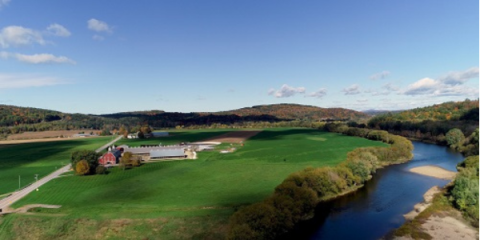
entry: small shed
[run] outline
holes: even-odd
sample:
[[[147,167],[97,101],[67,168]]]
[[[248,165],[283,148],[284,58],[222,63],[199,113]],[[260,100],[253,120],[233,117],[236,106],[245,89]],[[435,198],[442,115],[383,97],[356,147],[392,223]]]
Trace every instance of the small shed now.
[[[119,162],[119,158],[121,157],[121,153],[123,153],[118,149],[113,149],[113,150],[106,153],[101,157],[100,156],[99,163],[101,165],[109,165],[118,164]]]

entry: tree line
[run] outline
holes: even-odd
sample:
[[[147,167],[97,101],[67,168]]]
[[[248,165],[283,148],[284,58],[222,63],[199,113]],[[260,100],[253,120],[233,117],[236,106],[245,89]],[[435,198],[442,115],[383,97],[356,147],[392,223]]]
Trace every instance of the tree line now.
[[[325,124],[325,130],[343,133],[347,132],[353,136],[357,136],[388,143],[390,147],[369,147],[356,149],[348,153],[345,161],[335,167],[307,168],[289,175],[281,184],[276,187],[273,194],[261,202],[244,207],[235,212],[230,219],[228,239],[275,239],[283,236],[294,228],[295,224],[312,216],[316,205],[320,202],[358,188],[366,181],[370,179],[377,168],[394,163],[409,161],[412,157],[413,145],[409,140],[403,137],[391,134],[385,131],[350,127],[339,124]]]

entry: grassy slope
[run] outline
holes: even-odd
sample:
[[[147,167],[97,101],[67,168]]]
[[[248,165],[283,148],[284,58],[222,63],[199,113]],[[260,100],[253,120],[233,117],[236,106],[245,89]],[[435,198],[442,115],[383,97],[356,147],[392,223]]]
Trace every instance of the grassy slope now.
[[[0,145],[0,195],[17,190],[18,188],[18,176],[21,175],[21,185],[22,187],[34,181],[34,175],[38,173],[40,178],[54,171],[56,167],[60,167],[69,163],[70,155],[74,149],[89,149],[94,150],[108,142],[112,138],[106,137],[101,137],[97,138],[90,138],[51,142],[28,143],[12,145]]]
[[[199,230],[195,228],[179,231],[182,227],[180,223],[172,225],[172,238],[181,237],[179,232],[197,231],[201,232],[212,227],[212,222],[218,221],[225,222],[236,206],[259,201],[270,194],[283,179],[291,173],[309,166],[317,167],[337,164],[346,158],[346,153],[357,147],[368,146],[380,146],[384,144],[359,138],[342,136],[337,134],[308,129],[276,129],[264,131],[246,142],[244,147],[231,154],[221,154],[217,152],[201,152],[198,159],[172,162],[152,163],[123,172],[115,169],[107,176],[68,177],[57,179],[15,204],[16,207],[33,203],[60,204],[63,208],[56,210],[44,210],[48,212],[67,214],[66,219],[71,217],[94,219],[99,222],[128,217],[140,223],[148,219],[158,222],[160,218],[167,218],[160,233],[156,234],[152,229],[141,232],[147,236],[169,236],[168,227],[172,222],[179,221],[189,225],[194,225],[195,217],[200,217]],[[211,132],[196,131],[193,135],[212,135]],[[128,237],[134,231],[124,230],[122,237]],[[131,142],[142,144],[152,140],[136,140]],[[176,135],[188,136],[185,132]],[[208,221],[209,215],[216,216]],[[166,143],[166,137],[161,143]],[[189,236],[196,235],[192,232]]]

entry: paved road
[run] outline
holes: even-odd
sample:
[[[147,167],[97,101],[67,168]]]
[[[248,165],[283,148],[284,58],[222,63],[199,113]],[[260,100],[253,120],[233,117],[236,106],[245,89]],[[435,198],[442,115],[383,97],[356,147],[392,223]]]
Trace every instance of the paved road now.
[[[4,209],[4,211],[11,205],[31,192],[34,191],[44,184],[53,179],[57,177],[63,173],[68,171],[71,167],[71,164],[69,164],[65,166],[40,179],[29,186],[11,194],[10,196],[0,200],[0,209]],[[109,146],[111,145],[122,138],[122,136],[120,136],[115,139],[96,150],[96,152],[99,152],[105,149]]]

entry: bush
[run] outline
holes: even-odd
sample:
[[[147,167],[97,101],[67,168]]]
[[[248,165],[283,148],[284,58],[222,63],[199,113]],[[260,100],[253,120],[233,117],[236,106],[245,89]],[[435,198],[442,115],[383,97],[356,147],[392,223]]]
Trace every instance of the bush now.
[[[479,217],[479,155],[468,157],[461,163],[456,166],[459,172],[455,180],[453,187],[450,192],[452,197],[453,202],[455,207],[462,211],[467,218],[471,221],[472,225],[478,227]]]
[[[96,167],[95,172],[97,174],[105,174],[107,170],[104,166],[100,165]]]
[[[479,194],[479,188],[478,179],[473,178],[469,178],[467,174],[460,174],[455,180],[454,186],[451,193],[455,200],[454,199],[455,204],[460,210],[464,210],[470,206],[478,204]]]
[[[463,143],[465,139],[465,137],[463,133],[460,129],[456,128],[452,128],[454,129],[449,130],[445,136],[447,143],[450,146],[457,146]]]
[[[86,160],[82,160],[78,162],[77,162],[76,166],[75,171],[77,175],[86,175],[90,173],[90,167],[87,161]]]

